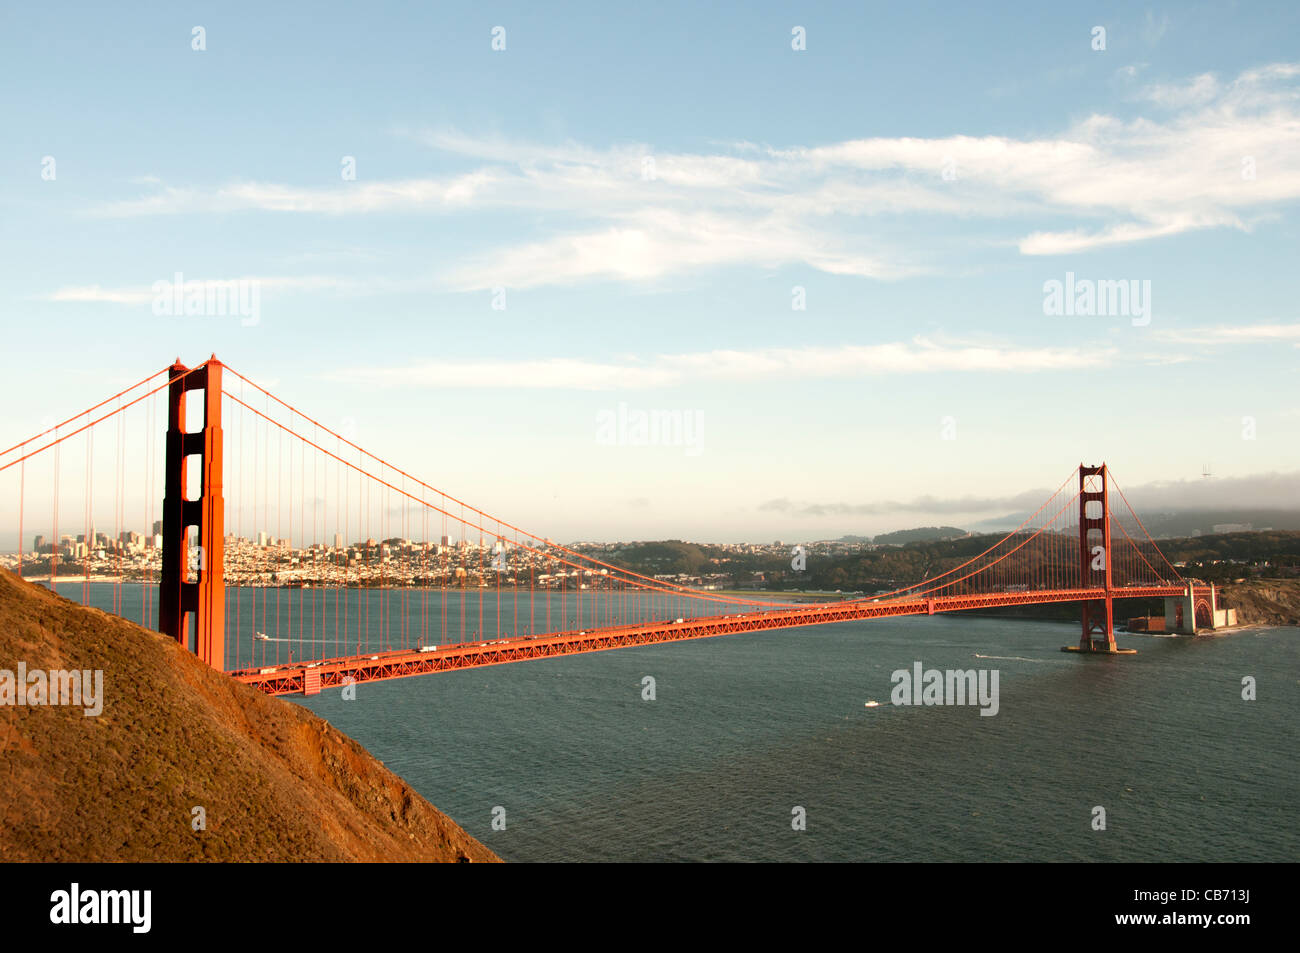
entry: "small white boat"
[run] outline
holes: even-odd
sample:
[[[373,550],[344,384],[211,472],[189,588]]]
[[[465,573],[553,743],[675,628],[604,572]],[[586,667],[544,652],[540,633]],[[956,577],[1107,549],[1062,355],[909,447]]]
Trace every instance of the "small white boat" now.
[[[265,633],[259,632],[255,632],[254,638],[257,640],[268,641],[269,637]]]
[[[864,707],[871,708],[878,707],[880,704],[880,702],[873,700],[868,700],[864,705]]]

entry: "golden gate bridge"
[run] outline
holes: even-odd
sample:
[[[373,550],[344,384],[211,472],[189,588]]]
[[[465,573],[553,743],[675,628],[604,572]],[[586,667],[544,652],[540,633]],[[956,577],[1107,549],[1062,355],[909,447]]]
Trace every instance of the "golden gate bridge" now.
[[[1079,466],[1032,515],[981,552],[922,582],[871,596],[812,603],[753,598],[690,586],[624,569],[490,515],[374,455],[213,357],[193,368],[178,362],[0,453],[0,473],[15,482],[19,574],[23,574],[28,503],[52,530],[50,547],[34,547],[27,561],[55,584],[79,567],[82,602],[94,602],[107,581],[106,608],[127,615],[127,588],[139,584],[141,621],[180,642],[209,664],[270,694],[313,693],[329,687],[519,661],[764,630],[879,618],[1055,603],[1080,604],[1081,636],[1067,651],[1116,654],[1115,600],[1164,598],[1172,629],[1185,632],[1214,623],[1214,588],[1182,577],[1151,538],[1105,465]],[[157,516],[155,533],[139,542],[125,525]],[[75,541],[58,533],[70,526],[84,530]]]

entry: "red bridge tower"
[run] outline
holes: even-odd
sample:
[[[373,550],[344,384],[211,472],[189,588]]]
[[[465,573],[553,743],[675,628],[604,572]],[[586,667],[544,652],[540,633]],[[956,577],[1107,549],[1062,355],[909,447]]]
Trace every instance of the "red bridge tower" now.
[[[225,670],[223,547],[224,540],[223,451],[221,420],[221,363],[214,357],[191,371],[177,361],[171,369],[163,512],[162,555],[159,604],[159,631],[176,639],[214,668]],[[190,391],[201,391],[202,428],[192,432],[186,432],[187,396]],[[193,500],[186,497],[191,457],[199,472],[197,495]],[[190,527],[197,528],[197,551],[190,548]],[[195,634],[191,640],[191,620]]]
[[[1076,651],[1086,652],[1125,653],[1133,651],[1118,649],[1115,642],[1112,585],[1112,548],[1107,469],[1104,465],[1091,467],[1079,464],[1079,532],[1082,588],[1102,590],[1098,598],[1084,601],[1082,605],[1082,633]]]

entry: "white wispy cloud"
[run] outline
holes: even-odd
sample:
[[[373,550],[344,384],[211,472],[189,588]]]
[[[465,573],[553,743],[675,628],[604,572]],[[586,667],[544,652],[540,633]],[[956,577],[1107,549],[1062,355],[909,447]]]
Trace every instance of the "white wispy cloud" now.
[[[127,304],[148,304],[154,299],[154,293],[148,288],[129,288],[107,289],[97,285],[87,285],[61,288],[47,295],[40,296],[42,300],[58,302]]]
[[[1210,327],[1176,329],[1159,329],[1152,332],[1159,341],[1194,346],[1220,346],[1236,344],[1284,343],[1289,342],[1300,344],[1300,323],[1258,323],[1235,326],[1225,325]]]
[[[1175,108],[1204,105],[1220,94],[1220,83],[1212,73],[1202,74],[1183,84],[1155,84],[1144,90],[1142,94],[1143,98],[1162,106]]]
[[[182,275],[186,285],[229,284],[233,282],[256,282],[262,291],[305,292],[333,291],[359,293],[365,291],[378,291],[390,286],[384,279],[358,280],[328,276],[241,276],[233,278],[199,278],[193,275]],[[135,305],[149,305],[158,294],[152,282],[148,285],[113,288],[105,288],[99,285],[67,286],[46,294],[37,296],[38,300],[68,303],[101,303]],[[173,273],[157,280],[170,283],[176,278]]]
[[[109,202],[92,209],[93,214],[110,217],[124,216],[260,210],[280,212],[338,214],[360,214],[406,210],[444,210],[467,206],[480,194],[494,185],[499,175],[489,169],[435,179],[416,179],[387,182],[349,183],[342,189],[308,189],[286,185],[254,182],[230,184],[211,191],[166,186],[143,198]]]
[[[895,279],[915,270],[906,264],[870,253],[857,253],[789,220],[771,216],[755,226],[724,215],[695,213],[664,209],[629,215],[620,225],[507,247],[465,262],[443,273],[442,280],[453,289],[472,290],[498,286],[527,287],[589,279],[647,280],[678,271],[747,262],[770,267],[801,260],[828,273]]]
[[[1200,359],[1195,348],[1210,345],[1266,345],[1276,342],[1300,343],[1300,324],[1257,324],[1153,330],[1147,333],[1161,346],[1155,352],[1103,343],[1068,348],[1024,346],[949,337],[943,334],[916,336],[908,340],[866,345],[817,346],[716,350],[655,355],[647,359],[625,352],[604,361],[562,358],[483,361],[432,361],[406,365],[343,368],[324,375],[327,380],[370,388],[446,389],[453,388],[604,390],[659,388],[709,381],[742,382],[955,372],[982,373],[1030,373],[1095,366],[1104,367],[1124,362],[1147,365],[1181,363]],[[1178,344],[1192,349],[1183,354],[1169,349]]]
[[[148,196],[98,206],[94,214],[117,216],[258,210],[290,214],[352,215],[391,214],[451,215],[484,209],[546,214],[547,232],[522,238],[517,230],[475,256],[450,263],[438,277],[449,288],[523,287],[597,280],[645,281],[683,270],[740,263],[769,267],[800,263],[828,273],[890,279],[936,270],[931,243],[889,241],[881,223],[893,215],[925,216],[927,234],[973,220],[1002,235],[1002,242],[1025,255],[1061,255],[1215,228],[1249,229],[1300,197],[1300,64],[1282,63],[1248,70],[1228,80],[1207,72],[1180,83],[1153,83],[1133,92],[1133,99],[1156,110],[1158,118],[1086,117],[1049,136],[1020,139],[1002,136],[878,137],[788,149],[739,142],[710,154],[657,152],[644,144],[599,148],[580,143],[539,144],[445,130],[403,133],[429,148],[473,166],[456,174],[385,182],[353,181],[326,188],[246,181],[209,189],[162,186]],[[1152,19],[1147,29],[1157,39],[1168,24]],[[1034,218],[1052,226],[1033,228]]]
[[[1119,358],[1115,349],[1106,346],[1088,349],[1019,347],[918,337],[906,342],[832,347],[770,348],[747,350],[719,350],[660,355],[644,362],[624,358],[607,362],[573,359],[551,359],[483,362],[437,361],[404,366],[343,369],[325,376],[328,380],[371,388],[492,388],[598,390],[657,388],[702,381],[754,381],[947,372],[1024,373],[1084,366],[1103,366]]]

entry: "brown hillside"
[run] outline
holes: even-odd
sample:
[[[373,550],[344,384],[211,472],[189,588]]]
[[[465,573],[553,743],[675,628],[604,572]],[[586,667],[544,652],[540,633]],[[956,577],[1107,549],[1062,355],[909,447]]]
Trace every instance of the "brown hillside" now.
[[[169,639],[114,616],[79,606],[0,570],[0,669],[15,671],[20,660],[32,669],[103,669],[103,714],[87,718],[80,707],[0,705],[0,861],[59,861],[227,860],[236,861],[494,861],[499,860],[353,741],[297,705],[261,694],[212,670]],[[205,807],[207,830],[191,830],[192,807]]]

